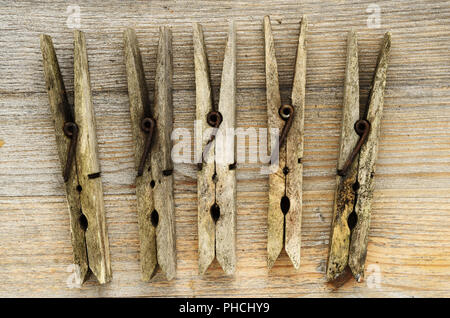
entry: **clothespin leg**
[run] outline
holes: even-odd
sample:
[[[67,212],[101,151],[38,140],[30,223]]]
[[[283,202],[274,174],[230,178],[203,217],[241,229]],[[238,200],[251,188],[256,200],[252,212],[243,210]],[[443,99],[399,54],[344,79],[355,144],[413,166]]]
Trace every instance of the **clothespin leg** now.
[[[208,112],[212,110],[212,95],[209,77],[209,69],[201,24],[194,23],[193,28],[193,36],[196,90],[196,119],[199,126],[197,133],[200,134],[201,142],[196,141],[197,152],[202,153],[208,143],[210,147],[209,151],[200,158],[201,162],[201,167],[197,174],[198,202],[198,229],[199,273],[204,274],[215,257],[215,243],[216,237],[215,226],[215,222],[211,214],[211,209],[215,202],[215,186],[213,178],[215,171],[214,163],[215,147],[214,141],[211,145],[209,140],[202,137],[208,127],[207,118]]]
[[[173,197],[173,166],[171,156],[172,143],[171,139],[173,114],[172,95],[172,75],[173,71],[172,60],[172,35],[169,27],[161,27],[158,49],[156,74],[155,83],[155,96],[154,117],[156,121],[156,131],[154,135],[153,147],[150,155],[152,180],[156,183],[153,189],[153,194],[155,213],[159,215],[156,230],[157,252],[158,263],[168,280],[174,278],[176,273],[175,222],[175,211]]]
[[[300,29],[292,93],[292,105],[295,109],[294,118],[286,142],[287,153],[286,162],[286,166],[289,170],[286,176],[286,196],[289,198],[290,206],[289,210],[285,217],[285,249],[295,268],[298,270],[300,266],[301,234],[302,206],[303,162],[302,164],[303,152],[304,128],[305,91],[306,81],[306,61],[307,57],[306,46],[307,18],[304,15],[300,24]]]
[[[348,261],[350,238],[350,229],[348,223],[348,219],[353,210],[355,197],[354,185],[357,177],[357,164],[358,160],[354,160],[346,175],[342,176],[337,175],[336,180],[337,187],[335,192],[333,216],[332,221],[327,269],[327,280],[331,281],[336,279],[343,274],[347,266]],[[351,31],[348,35],[347,46],[346,74],[345,78],[342,123],[338,164],[338,170],[342,167],[357,143],[359,138],[354,128],[354,124],[359,118],[359,74],[357,37],[355,32]]]
[[[82,189],[80,193],[82,212],[87,220],[86,236],[87,250],[90,268],[100,283],[102,284],[110,281],[112,275],[111,270],[108,237],[106,231],[106,226],[102,184],[100,176],[100,168],[98,159],[98,155],[95,120],[92,101],[90,80],[86,47],[86,40],[83,32],[76,30],[74,33],[74,102],[75,118],[79,128],[79,132],[76,155],[76,161],[79,183]]]
[[[150,104],[139,46],[134,29],[126,29],[124,32],[124,48],[127,77],[129,99],[133,138],[135,142],[135,164],[137,170],[144,150],[147,135],[141,128],[143,118],[150,116]],[[152,222],[152,212],[155,210],[153,196],[153,188],[156,182],[152,182],[152,174],[149,168],[152,161],[147,159],[144,166],[142,176],[136,176],[136,186],[137,208],[139,230],[140,246],[140,259],[142,280],[148,282],[155,275],[157,268],[157,263],[156,228]]]
[[[68,152],[70,141],[64,133],[63,129],[65,122],[74,120],[73,110],[68,101],[66,92],[52,40],[50,36],[42,34],[40,37],[40,42],[43,60],[44,75],[49,99],[49,103],[55,128],[56,143],[61,166],[63,170],[67,161]],[[88,278],[89,270],[85,234],[83,214],[81,212],[81,207],[80,194],[77,188],[79,184],[76,169],[76,164],[72,164],[68,179],[65,183],[66,194],[68,203],[70,219],[71,237],[73,252],[74,264],[78,266],[80,275],[80,281],[83,282]]]
[[[216,223],[216,258],[226,274],[230,275],[234,273],[236,260],[235,250],[236,246],[236,182],[235,169],[233,165],[235,162],[235,155],[234,134],[230,136],[229,132],[234,132],[235,125],[236,97],[236,33],[234,21],[231,21],[229,34],[225,52],[222,73],[220,95],[218,110],[222,114],[223,120],[219,127],[216,139],[216,172],[217,176],[216,189],[216,200],[217,204],[220,208],[220,216]]]
[[[286,161],[286,157],[285,144],[279,148],[279,154],[276,172],[269,174],[269,197],[268,220],[268,240],[267,244],[268,260],[268,267],[271,268],[275,262],[283,248],[284,242],[284,215],[280,207],[280,199],[285,195],[285,184],[284,175],[282,169],[285,165]],[[269,16],[265,16],[264,21],[265,56],[266,92],[268,119],[269,134],[271,132],[270,128],[278,128],[280,132],[283,124],[278,114],[279,109],[281,106],[281,100],[279,88],[278,71],[272,30]],[[268,140],[269,154],[274,151],[271,146],[271,136]]]

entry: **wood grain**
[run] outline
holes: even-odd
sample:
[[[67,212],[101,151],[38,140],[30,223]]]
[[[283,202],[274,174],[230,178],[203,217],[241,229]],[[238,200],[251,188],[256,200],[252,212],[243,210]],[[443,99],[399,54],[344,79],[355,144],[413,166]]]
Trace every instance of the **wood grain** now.
[[[104,196],[113,278],[109,284],[99,286],[94,279],[87,281],[82,288],[71,288],[73,258],[65,192],[43,73],[39,37],[43,32],[52,36],[70,102],[73,90],[73,32],[67,26],[67,1],[40,4],[33,1],[1,2],[0,71],[0,139],[4,142],[0,152],[0,296],[121,296],[156,297],[160,296],[291,297],[448,296],[450,289],[450,25],[450,6],[447,1],[378,1],[381,11],[381,28],[368,28],[366,10],[373,1],[344,2],[340,1],[219,1],[143,1],[124,6],[121,0],[107,2],[80,2],[81,29],[86,33]],[[202,23],[208,53],[213,91],[220,86],[228,19],[235,18],[237,38],[236,127],[267,128],[267,110],[265,86],[263,17],[269,13],[271,17],[278,64],[281,100],[287,102],[291,89],[301,15],[306,14],[309,22],[306,76],[301,267],[297,273],[284,251],[270,271],[267,267],[267,232],[268,176],[260,174],[261,162],[237,163],[236,273],[229,278],[215,261],[203,277],[198,274],[198,254],[196,166],[192,164],[174,164],[174,192],[177,256],[177,277],[169,282],[163,277],[150,284],[141,281],[135,181],[134,140],[132,135],[123,48],[123,30],[128,27],[134,28],[139,39],[147,86],[154,89],[159,26],[170,25],[173,37],[173,90],[174,128],[187,128],[193,136],[196,103],[192,33],[192,22]],[[392,45],[386,87],[366,261],[366,279],[361,283],[350,281],[336,290],[326,283],[325,274],[339,151],[346,58],[346,38],[351,27],[359,34],[360,102],[365,105],[383,34],[392,30]],[[240,148],[236,152],[257,153],[257,147]]]

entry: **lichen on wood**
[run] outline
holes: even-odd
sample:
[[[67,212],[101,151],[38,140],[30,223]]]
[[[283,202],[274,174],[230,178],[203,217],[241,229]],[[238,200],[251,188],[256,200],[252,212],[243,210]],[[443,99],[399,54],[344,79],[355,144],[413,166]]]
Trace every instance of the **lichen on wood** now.
[[[335,281],[346,272],[348,265],[356,280],[360,281],[364,275],[364,267],[367,250],[368,234],[370,223],[370,213],[373,194],[373,179],[375,171],[375,163],[377,155],[379,134],[381,123],[386,76],[390,46],[390,32],[385,35],[379,56],[369,99],[368,113],[363,116],[370,124],[370,131],[367,139],[345,175],[336,177],[336,188],[333,215],[330,236],[330,242],[326,275],[328,281]],[[343,113],[339,156],[337,170],[341,169],[347,159],[357,143],[359,139],[354,127],[355,122],[359,119],[359,89],[358,50],[356,33],[352,31],[348,34],[346,72],[344,90]],[[355,224],[349,224],[349,217],[354,213]]]
[[[368,238],[368,234],[370,226],[370,219],[374,187],[374,178],[376,171],[376,161],[378,153],[378,147],[384,101],[384,96],[388,64],[389,60],[391,44],[391,33],[387,32],[384,37],[375,72],[369,97],[369,103],[366,118],[371,124],[370,131],[366,142],[361,148],[359,158],[357,200],[355,206],[355,212],[357,217],[357,221],[351,235],[350,248],[349,265],[355,278],[359,281],[364,277],[364,268],[367,251]]]

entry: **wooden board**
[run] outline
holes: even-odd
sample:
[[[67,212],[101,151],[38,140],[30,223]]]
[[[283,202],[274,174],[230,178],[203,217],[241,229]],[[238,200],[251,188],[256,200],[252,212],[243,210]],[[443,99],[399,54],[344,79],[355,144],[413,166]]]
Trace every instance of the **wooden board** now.
[[[113,277],[112,283],[100,287],[91,279],[81,289],[74,288],[69,218],[42,67],[39,36],[43,32],[52,36],[69,98],[73,96],[73,30],[69,28],[76,20],[67,17],[77,12],[63,1],[39,5],[32,1],[11,2],[1,1],[0,72],[0,285],[0,296],[280,296],[294,297],[303,296],[343,297],[362,296],[448,296],[450,291],[450,85],[450,4],[446,1],[379,1],[381,28],[367,28],[372,1],[349,2],[345,1],[239,1],[144,1],[126,6],[117,0],[104,5],[100,0],[80,4],[80,28],[86,36],[98,140]],[[302,242],[300,271],[296,273],[284,251],[269,272],[266,265],[268,178],[260,173],[260,163],[239,163],[236,171],[237,185],[236,274],[228,278],[217,263],[212,264],[204,277],[198,276],[196,165],[174,164],[174,194],[176,221],[177,273],[175,280],[146,283],[140,280],[139,245],[136,204],[134,159],[122,35],[125,27],[135,27],[139,40],[148,87],[153,90],[159,25],[170,25],[172,30],[174,74],[173,81],[174,128],[188,128],[192,135],[195,116],[195,88],[191,23],[200,22],[203,27],[214,90],[219,87],[229,18],[235,19],[237,34],[237,127],[267,128],[262,17],[271,14],[283,102],[290,94],[298,35],[298,24],[303,14],[308,15],[308,48],[306,88]],[[392,48],[387,80],[366,266],[366,280],[361,284],[351,281],[337,290],[326,283],[325,271],[334,195],[342,109],[347,33],[351,27],[358,31],[361,97],[361,106],[365,103],[384,31],[392,30]]]

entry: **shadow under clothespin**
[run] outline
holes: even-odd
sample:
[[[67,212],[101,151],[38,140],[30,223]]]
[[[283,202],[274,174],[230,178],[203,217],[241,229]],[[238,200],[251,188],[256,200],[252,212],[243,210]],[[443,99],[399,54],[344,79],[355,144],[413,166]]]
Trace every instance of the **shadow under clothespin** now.
[[[140,258],[143,281],[149,281],[156,275],[158,264],[168,281],[176,276],[176,255],[175,218],[173,194],[173,165],[171,157],[171,150],[172,146],[171,135],[173,125],[172,84],[173,71],[172,54],[172,37],[170,27],[161,27],[158,47],[155,86],[154,106],[150,108],[150,103],[139,46],[134,29],[128,29],[124,31],[124,47],[132,128],[135,143],[136,189],[140,244]]]
[[[391,35],[388,31],[385,35],[379,56],[365,113],[360,118],[359,109],[359,74],[357,37],[355,31],[350,31],[348,37],[347,50],[346,73],[344,89],[343,114],[339,157],[337,168],[337,183],[334,202],[334,211],[332,220],[327,268],[326,275],[328,281],[342,283],[342,277],[348,277],[349,270],[359,283],[364,276],[364,267],[366,258],[371,209],[374,187],[375,166],[378,150],[378,146],[384,100],[384,93],[386,82],[386,76],[391,44]]]
[[[83,32],[76,30],[74,34],[74,106],[69,104],[64,84],[51,37],[43,34],[40,38],[40,42],[43,59],[44,74],[49,98],[50,109],[53,117],[57,146],[61,165],[63,169],[63,176],[69,208],[73,251],[75,265],[79,266],[80,281],[85,282],[91,271],[102,285],[112,279],[108,238],[106,228],[103,193],[97,149],[96,127],[93,107],[85,36]]]
[[[266,90],[268,119],[268,126],[272,135],[273,128],[281,129],[278,143],[271,147],[271,164],[269,178],[268,238],[267,244],[268,260],[268,268],[272,267],[284,247],[294,267],[298,270],[300,266],[302,195],[303,165],[302,161],[303,153],[304,119],[306,72],[306,41],[307,21],[305,16],[301,19],[293,85],[292,86],[291,105],[282,105],[279,88],[278,71],[270,18],[266,16],[264,20],[265,56]]]

